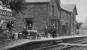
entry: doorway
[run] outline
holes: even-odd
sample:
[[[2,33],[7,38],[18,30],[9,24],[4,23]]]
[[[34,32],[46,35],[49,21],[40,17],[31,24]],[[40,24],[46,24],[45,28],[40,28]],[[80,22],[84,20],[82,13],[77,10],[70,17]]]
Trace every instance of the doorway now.
[[[33,26],[32,18],[27,18],[25,19],[26,23],[26,27],[28,30],[32,30],[32,24]]]

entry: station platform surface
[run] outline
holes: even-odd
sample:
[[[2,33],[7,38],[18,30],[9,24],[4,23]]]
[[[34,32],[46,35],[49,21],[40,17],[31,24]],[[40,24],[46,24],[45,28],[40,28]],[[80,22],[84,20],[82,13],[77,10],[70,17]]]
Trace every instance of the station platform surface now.
[[[12,41],[9,41],[4,43],[0,43],[0,50],[4,50],[10,48],[22,45],[27,43],[31,43],[32,41],[32,43],[37,42],[42,42],[49,41],[60,40],[73,38],[86,37],[87,37],[87,35],[72,35],[70,36],[62,36],[54,38],[44,38],[35,40],[25,39],[20,39]]]

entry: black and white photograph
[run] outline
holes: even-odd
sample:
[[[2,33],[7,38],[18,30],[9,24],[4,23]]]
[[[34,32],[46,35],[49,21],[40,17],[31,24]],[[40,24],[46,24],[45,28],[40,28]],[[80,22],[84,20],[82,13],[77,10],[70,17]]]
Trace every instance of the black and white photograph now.
[[[87,0],[0,0],[0,50],[87,50],[87,7],[86,3],[87,5]]]

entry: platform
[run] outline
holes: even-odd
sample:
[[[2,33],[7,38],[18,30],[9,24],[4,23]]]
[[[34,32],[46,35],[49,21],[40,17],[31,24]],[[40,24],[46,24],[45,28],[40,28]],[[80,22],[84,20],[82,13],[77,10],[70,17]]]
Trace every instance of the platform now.
[[[1,50],[5,50],[11,48],[19,46],[26,44],[33,43],[45,42],[50,41],[57,41],[65,39],[69,39],[76,38],[87,37],[87,35],[73,35],[71,36],[64,36],[53,38],[46,38],[34,40],[25,39],[21,39],[13,41],[11,41],[7,43],[0,47]]]

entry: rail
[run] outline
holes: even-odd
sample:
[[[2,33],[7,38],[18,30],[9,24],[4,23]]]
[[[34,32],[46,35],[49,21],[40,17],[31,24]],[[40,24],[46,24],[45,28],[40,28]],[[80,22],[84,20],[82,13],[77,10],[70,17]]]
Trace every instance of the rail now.
[[[45,47],[34,49],[31,50],[45,50],[50,48],[54,48],[57,47],[58,49],[58,50],[68,49],[74,47],[87,47],[87,44],[81,44],[69,43],[62,43],[54,45],[46,47]],[[58,47],[59,47],[60,48],[58,48]]]

